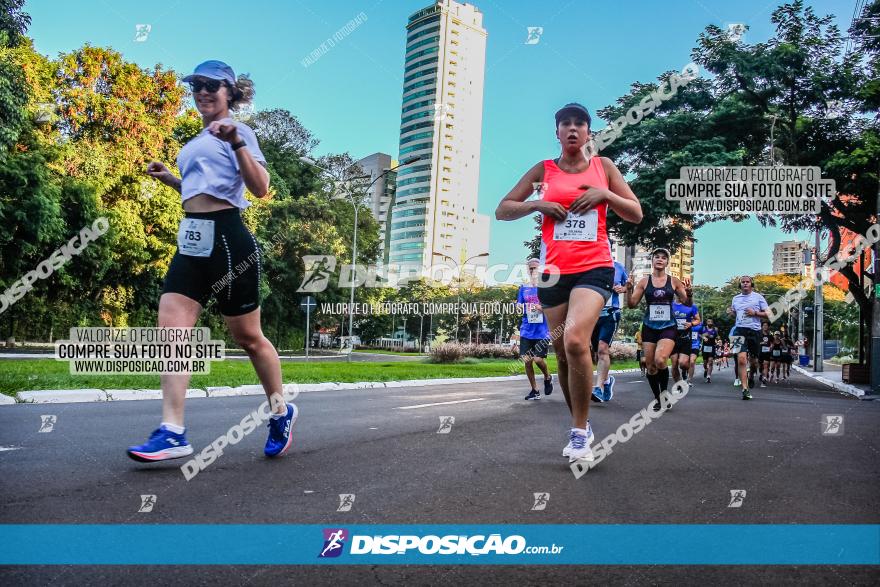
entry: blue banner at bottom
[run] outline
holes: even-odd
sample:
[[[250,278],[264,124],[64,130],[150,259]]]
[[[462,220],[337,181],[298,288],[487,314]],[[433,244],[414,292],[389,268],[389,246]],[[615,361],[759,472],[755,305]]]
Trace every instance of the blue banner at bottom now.
[[[313,525],[0,525],[0,565],[216,565],[393,564],[691,565],[880,565],[880,525],[343,525],[335,526]]]

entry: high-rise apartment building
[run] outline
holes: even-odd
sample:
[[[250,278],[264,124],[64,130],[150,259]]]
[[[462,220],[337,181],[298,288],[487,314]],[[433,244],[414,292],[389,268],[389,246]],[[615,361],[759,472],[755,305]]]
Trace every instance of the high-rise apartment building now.
[[[401,271],[429,274],[432,263],[454,266],[489,251],[489,217],[477,212],[486,42],[487,33],[482,26],[482,14],[475,6],[448,0],[438,0],[433,4],[412,14],[407,24],[399,151],[400,161],[416,156],[422,159],[400,169],[397,174],[397,190],[390,216],[388,263],[401,266]],[[488,265],[486,256],[468,261],[468,265]]]
[[[775,243],[774,242],[772,269],[773,274],[795,274],[800,275],[811,274],[814,263],[812,259],[812,249],[809,243],[805,241],[799,241],[791,240]]]

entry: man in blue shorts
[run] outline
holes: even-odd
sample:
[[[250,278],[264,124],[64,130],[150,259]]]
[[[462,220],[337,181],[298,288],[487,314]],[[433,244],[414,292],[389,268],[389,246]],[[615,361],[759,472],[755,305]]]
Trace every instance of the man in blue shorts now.
[[[544,395],[550,395],[553,389],[551,376],[546,363],[547,354],[550,343],[547,322],[538,299],[537,288],[537,275],[540,262],[537,258],[531,258],[527,261],[530,281],[529,285],[520,286],[517,296],[517,303],[522,305],[524,313],[520,328],[520,356],[524,363],[526,372],[530,385],[530,391],[524,400],[541,400],[541,394],[537,391],[534,367],[536,363],[544,375]]]

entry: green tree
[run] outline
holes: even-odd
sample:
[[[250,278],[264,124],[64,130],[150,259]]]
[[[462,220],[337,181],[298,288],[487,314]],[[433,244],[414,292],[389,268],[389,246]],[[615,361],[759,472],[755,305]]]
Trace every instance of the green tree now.
[[[19,44],[24,37],[25,33],[31,22],[31,17],[22,11],[24,0],[0,0],[0,46],[15,46]]]
[[[769,165],[779,164],[821,167],[824,176],[835,180],[839,196],[821,206],[820,226],[830,234],[830,246],[821,263],[839,252],[842,227],[862,235],[876,219],[877,178],[880,149],[878,121],[862,115],[877,111],[870,88],[876,88],[877,42],[866,33],[876,32],[877,21],[859,21],[865,41],[859,45],[863,52],[844,53],[843,39],[831,16],[819,17],[800,0],[779,6],[770,17],[777,30],[768,41],[751,45],[730,39],[718,26],[710,25],[702,33],[692,54],[694,61],[712,75],[691,81],[638,125],[628,127],[602,154],[613,159],[624,174],[632,174],[631,186],[641,201],[645,219],[638,226],[624,222],[610,214],[609,226],[625,244],[678,247],[690,230],[724,217],[680,214],[678,204],[665,200],[665,180],[678,177],[681,166]],[[608,122],[622,116],[657,87],[657,83],[634,83],[629,93],[598,113]],[[807,215],[757,215],[760,223],[790,231],[816,228],[816,217]],[[850,282],[849,290],[867,315],[871,307],[851,266],[839,270]],[[864,12],[869,16],[878,12],[876,0]],[[673,72],[667,72],[658,79],[664,80]]]

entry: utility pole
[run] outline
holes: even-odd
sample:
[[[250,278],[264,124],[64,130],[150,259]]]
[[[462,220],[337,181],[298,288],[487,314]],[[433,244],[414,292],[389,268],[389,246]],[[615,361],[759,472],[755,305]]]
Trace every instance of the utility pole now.
[[[873,267],[872,278],[873,286],[870,348],[869,352],[870,362],[870,388],[872,396],[880,394],[880,241],[874,243],[873,252]],[[877,196],[875,217],[880,223],[880,165],[878,165],[878,191]]]
[[[803,340],[804,334],[804,324],[803,315],[802,300],[798,300],[798,338]]]

